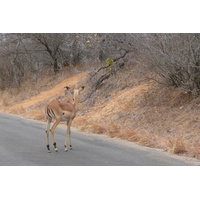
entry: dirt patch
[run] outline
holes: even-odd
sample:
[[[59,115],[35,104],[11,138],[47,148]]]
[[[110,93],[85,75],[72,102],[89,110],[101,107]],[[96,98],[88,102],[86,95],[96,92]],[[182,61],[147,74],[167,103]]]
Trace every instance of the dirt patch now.
[[[49,89],[40,93],[29,98],[14,104],[6,109],[7,112],[25,115],[31,117],[32,114],[32,118],[40,119],[44,118],[44,112],[41,112],[41,107],[42,107],[49,101],[53,99],[60,98],[62,98],[64,95],[64,87],[66,86],[75,87],[79,87],[78,85],[81,78],[83,81],[87,74],[86,72],[82,72],[82,73],[72,76],[69,78],[65,80],[60,82],[60,83]]]

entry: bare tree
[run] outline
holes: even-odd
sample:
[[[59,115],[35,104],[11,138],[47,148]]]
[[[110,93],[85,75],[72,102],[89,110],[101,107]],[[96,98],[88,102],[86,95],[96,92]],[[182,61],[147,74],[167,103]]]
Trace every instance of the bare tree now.
[[[136,46],[137,50],[137,54],[136,58],[138,63],[142,66],[146,65],[146,69],[150,69],[157,75],[153,78],[159,82],[166,85],[172,85],[176,87],[181,87],[189,92],[195,92],[200,90],[200,34],[137,34],[137,44]]]
[[[0,69],[2,70],[0,71],[2,86],[0,87],[8,86],[13,83],[17,84],[15,85],[20,85],[20,76],[21,78],[24,74],[24,66],[19,63],[23,63],[24,54],[22,54],[21,49],[21,45],[19,41],[16,37],[12,37],[14,36],[8,34],[7,36],[3,35],[1,42],[0,56],[1,58]]]
[[[123,67],[133,56],[135,50],[134,47],[134,38],[132,34],[101,34],[101,39],[99,44],[100,48],[99,53],[99,60],[101,61],[102,65],[93,73],[91,77],[95,77],[95,81],[94,85],[95,89],[96,89],[100,88],[103,84],[104,81],[114,74],[119,70],[123,68]]]
[[[37,34],[33,34],[29,35],[31,36],[30,38],[35,41],[39,44],[38,49],[38,51],[40,51],[44,53],[52,60],[51,65],[52,63],[54,71],[56,74],[59,70],[59,60],[63,55],[64,54],[62,49],[61,48],[61,47],[64,42],[64,34],[46,34],[41,33]]]

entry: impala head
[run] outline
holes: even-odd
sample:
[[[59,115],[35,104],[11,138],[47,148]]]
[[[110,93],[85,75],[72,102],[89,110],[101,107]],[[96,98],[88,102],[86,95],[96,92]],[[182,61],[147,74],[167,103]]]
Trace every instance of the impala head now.
[[[68,86],[63,87],[67,89],[65,90],[71,92],[71,94],[80,94],[80,92],[84,90],[85,87],[83,86],[78,89],[72,89]]]
[[[67,86],[63,87],[66,88],[66,93],[68,91],[73,95],[74,95],[73,101],[74,99],[75,103],[76,105],[77,103],[78,95],[79,95],[81,91],[83,91],[85,87],[83,86],[78,89],[71,89],[71,88]]]

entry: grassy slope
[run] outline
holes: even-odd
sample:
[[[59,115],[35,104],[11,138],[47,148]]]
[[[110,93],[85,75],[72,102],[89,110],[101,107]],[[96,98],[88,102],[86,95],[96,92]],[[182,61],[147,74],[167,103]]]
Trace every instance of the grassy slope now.
[[[169,88],[163,87],[154,82],[144,80],[140,82],[133,81],[127,77],[120,80],[121,74],[116,77],[112,77],[110,81],[114,84],[119,84],[114,89],[111,84],[104,85],[103,88],[95,92],[91,98],[79,104],[77,116],[72,125],[83,130],[100,134],[105,134],[111,137],[117,137],[131,141],[137,142],[139,144],[151,147],[161,148],[172,153],[182,154],[196,157],[198,158],[200,154],[200,147],[199,124],[200,118],[199,114],[200,108],[199,104],[200,98],[195,99],[182,91]],[[86,88],[80,100],[81,102],[91,89],[86,83],[87,72],[83,72],[70,77],[62,81],[51,88],[48,88],[44,91],[27,99],[16,102],[11,100],[8,104],[8,98],[5,93],[0,102],[1,110],[12,113],[22,115],[29,118],[44,120],[44,105],[52,99],[57,98],[71,100],[71,95],[64,96],[64,86],[80,86],[85,83]],[[124,84],[119,81],[126,79],[126,87],[119,87]],[[117,83],[113,81],[118,80]]]

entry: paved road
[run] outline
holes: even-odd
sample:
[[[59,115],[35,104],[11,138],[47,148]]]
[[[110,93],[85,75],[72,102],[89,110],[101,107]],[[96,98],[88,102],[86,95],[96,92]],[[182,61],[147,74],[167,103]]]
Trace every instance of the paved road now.
[[[132,143],[103,136],[78,132],[73,129],[72,132],[72,137],[73,149],[65,153],[63,145],[65,138],[65,132],[66,128],[64,125],[60,125],[56,130],[56,136],[58,147],[58,152],[54,152],[52,144],[51,147],[52,152],[48,153],[46,148],[45,133],[45,123],[33,120],[30,120],[12,115],[0,113],[0,166],[168,166],[173,165],[177,166],[186,165],[200,165],[200,161],[190,158],[186,158],[169,155],[161,151],[144,147],[141,147]]]

